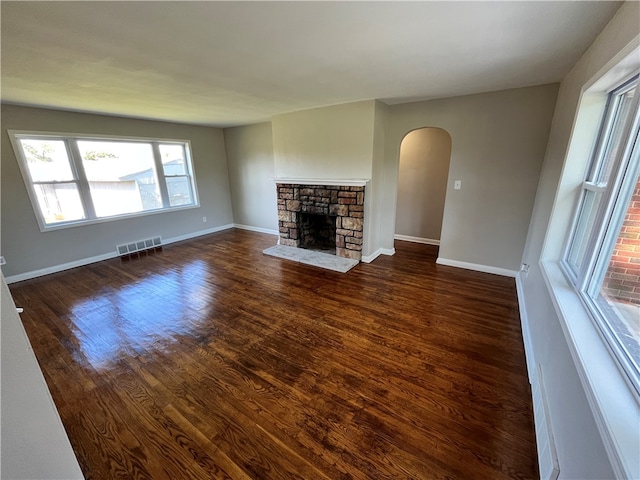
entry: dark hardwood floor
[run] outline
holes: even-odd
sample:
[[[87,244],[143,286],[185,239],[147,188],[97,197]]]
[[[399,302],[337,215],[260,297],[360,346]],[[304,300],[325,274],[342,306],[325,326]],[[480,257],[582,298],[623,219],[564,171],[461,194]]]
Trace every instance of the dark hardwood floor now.
[[[396,255],[358,266],[345,275],[262,255],[262,250],[275,244],[275,237],[235,229],[168,246],[158,252],[128,260],[114,259],[10,286],[17,305],[24,307],[23,321],[86,479],[445,479],[532,479],[538,476],[531,403],[513,279],[436,265],[437,247],[398,242]]]

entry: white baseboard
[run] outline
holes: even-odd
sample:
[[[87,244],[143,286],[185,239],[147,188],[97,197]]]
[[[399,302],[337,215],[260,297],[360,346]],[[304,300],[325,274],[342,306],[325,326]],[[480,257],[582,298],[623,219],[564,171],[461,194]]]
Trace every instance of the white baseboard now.
[[[373,253],[373,254],[365,256],[364,254],[361,259],[362,263],[370,263],[382,254],[385,255],[391,256],[395,254],[395,248],[390,249],[380,248]]]
[[[248,226],[249,225],[235,224],[234,222],[233,227],[236,228],[244,230],[251,231],[268,234],[275,235],[279,235],[279,234],[278,230],[272,229],[268,229],[260,227]]]
[[[547,397],[545,390],[543,375],[539,369],[537,369],[531,388],[532,392],[532,401],[534,413],[534,422],[538,455],[539,473],[541,480],[557,480],[560,472],[558,459],[549,411]]]
[[[530,332],[529,323],[525,300],[522,281],[523,272],[519,272],[516,278],[516,287],[521,325],[528,375],[529,379],[529,383],[533,385],[535,376],[537,372],[535,357]]]
[[[405,235],[395,234],[393,239],[423,244],[433,245],[440,246],[440,240],[419,237],[409,236]]]
[[[174,243],[180,241],[187,240],[201,236],[214,233],[221,231],[226,230],[233,228],[234,224],[227,224],[221,226],[210,228],[210,229],[193,232],[178,236],[165,239],[163,237],[163,245]]]
[[[519,271],[504,269],[502,268],[472,263],[459,261],[439,257],[436,261],[437,264],[456,267],[471,270],[487,273],[495,274],[515,278]]]
[[[62,271],[81,266],[106,260],[117,257],[119,255],[114,251],[109,253],[85,258],[57,265],[9,276],[5,278],[7,284],[11,284],[17,282],[34,278]]]
[[[13,283],[67,270],[73,268],[90,264],[118,257],[117,251],[106,253],[99,255],[76,260],[69,262],[9,276],[5,278],[7,284]],[[162,245],[166,245],[177,242],[233,228],[233,224],[227,224],[209,229],[193,232],[187,234],[169,238],[163,238]]]
[[[522,333],[529,381],[531,385],[532,399],[540,476],[540,480],[556,480],[559,475],[559,467],[557,455],[543,379],[540,369],[535,360],[524,293],[523,280],[524,272],[518,272],[516,279],[516,286]]]

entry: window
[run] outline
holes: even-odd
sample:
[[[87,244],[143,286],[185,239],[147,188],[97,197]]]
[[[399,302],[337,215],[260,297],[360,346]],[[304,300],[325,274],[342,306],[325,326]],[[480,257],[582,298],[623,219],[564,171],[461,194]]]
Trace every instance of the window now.
[[[603,117],[586,178],[583,182],[576,215],[567,246],[563,264],[565,271],[637,390],[640,390],[640,164],[638,77],[635,77],[609,92]]]
[[[192,194],[191,187],[191,182],[188,173],[186,151],[184,145],[166,144],[160,144],[159,148],[162,161],[163,169],[168,191],[169,202],[171,206],[187,205],[191,203]]]
[[[9,132],[41,229],[45,230],[101,221],[135,215],[141,215],[174,209],[198,206],[189,146],[187,141],[174,141],[44,134],[21,132]]]

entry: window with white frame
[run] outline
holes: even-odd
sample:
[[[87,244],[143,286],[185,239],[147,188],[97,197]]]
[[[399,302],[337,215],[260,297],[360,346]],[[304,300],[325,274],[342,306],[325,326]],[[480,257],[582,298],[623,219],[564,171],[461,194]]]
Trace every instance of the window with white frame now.
[[[609,92],[588,170],[580,194],[573,226],[568,241],[563,262],[564,269],[635,388],[640,392],[640,150],[639,130],[640,126],[638,75],[617,86]]]
[[[46,230],[97,222],[129,216],[142,215],[198,205],[191,155],[188,141],[118,138],[99,136],[77,136],[9,131],[10,135],[41,230]]]

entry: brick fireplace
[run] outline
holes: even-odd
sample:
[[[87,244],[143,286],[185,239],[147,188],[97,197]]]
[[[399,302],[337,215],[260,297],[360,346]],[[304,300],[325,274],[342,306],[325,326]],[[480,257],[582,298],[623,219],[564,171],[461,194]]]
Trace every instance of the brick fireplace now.
[[[329,185],[311,185],[287,183],[277,183],[279,234],[280,244],[293,247],[317,249],[350,259],[360,260],[362,255],[364,208],[364,186]]]

